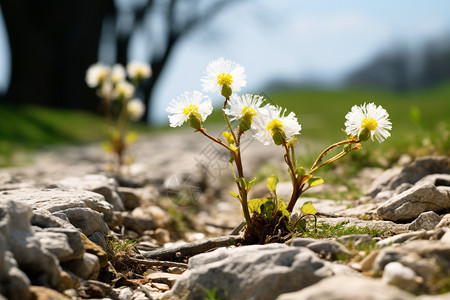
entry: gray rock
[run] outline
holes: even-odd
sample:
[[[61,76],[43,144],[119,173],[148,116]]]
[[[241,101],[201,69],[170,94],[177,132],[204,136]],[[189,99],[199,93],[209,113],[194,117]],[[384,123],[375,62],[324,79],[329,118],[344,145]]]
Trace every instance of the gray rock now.
[[[316,240],[318,239],[308,238],[296,238],[292,240],[290,244],[291,246],[300,247],[305,247],[310,244],[318,241]]]
[[[141,201],[140,197],[136,194],[135,189],[131,188],[123,187],[119,187],[118,189],[118,193],[123,202],[125,209],[130,210],[132,210],[139,206]]]
[[[354,256],[346,247],[339,243],[333,240],[320,240],[313,243],[308,244],[306,247],[316,253],[322,255],[320,256],[329,260],[335,260],[337,259],[342,260],[346,260]]]
[[[61,264],[64,268],[70,271],[79,277],[85,280],[92,279],[94,280],[97,279],[100,269],[99,259],[96,255],[89,253],[84,253],[82,258],[64,262]]]
[[[445,214],[442,218],[438,225],[437,224],[436,229],[441,228],[450,228],[450,214]]]
[[[9,200],[19,200],[25,202],[34,209],[45,209],[51,212],[51,213],[72,208],[90,208],[95,211],[105,214],[112,214],[112,205],[105,201],[103,196],[93,192],[78,190],[42,189],[44,190],[36,189],[21,189],[19,190],[15,190],[5,191],[1,193],[2,199]]]
[[[423,183],[428,183],[432,184],[436,186],[450,186],[450,174],[430,174],[432,175],[428,175],[419,180],[416,184],[419,185]]]
[[[105,237],[102,233],[97,231],[97,232],[92,233],[88,238],[93,242],[98,245],[104,250],[106,251],[106,241]]]
[[[42,247],[38,237],[34,236],[31,228],[30,221],[32,214],[31,207],[21,202],[1,199],[0,204],[0,231],[7,243],[7,248],[11,251],[21,270],[28,274],[35,275],[30,278],[33,284],[44,285],[48,285],[54,287],[58,287],[61,279],[60,274],[62,270],[55,256]]]
[[[380,206],[377,210],[377,214],[384,220],[397,221],[408,221],[415,218],[425,211],[432,211],[439,212],[450,208],[450,195],[446,191],[437,188],[431,184],[424,184],[419,186],[416,186],[400,194],[395,196]]]
[[[280,295],[277,300],[332,300],[364,299],[365,300],[415,300],[414,296],[395,287],[383,283],[375,279],[364,277],[342,276],[335,276],[323,280],[316,284],[299,291],[292,293]]]
[[[66,216],[70,223],[81,230],[84,235],[88,236],[95,232],[99,231],[106,235],[107,235],[109,230],[100,213],[89,208],[70,208],[68,209],[62,210],[52,213],[56,216],[61,217]]]
[[[382,278],[382,282],[388,284],[394,285],[404,290],[413,292],[418,290],[419,286],[423,281],[422,277],[417,276],[415,272],[410,268],[405,266],[398,262],[391,262],[385,266]]]
[[[27,276],[18,268],[16,260],[14,258],[12,253],[6,249],[7,244],[5,239],[2,233],[0,231],[0,294],[5,295],[8,299],[17,300],[27,299],[30,297],[29,286],[31,284]]]
[[[298,290],[313,284],[324,278],[340,273],[352,273],[358,273],[344,266],[333,268],[334,264],[321,260],[309,249],[301,247],[290,247],[280,244],[244,246],[237,248],[221,248],[209,253],[200,254],[190,259],[188,269],[175,284],[171,291],[165,294],[163,299],[175,299],[188,296],[193,299],[201,299],[206,296],[205,289],[211,290],[217,288],[216,297],[223,299],[273,299],[282,293]]]
[[[420,214],[409,226],[408,229],[411,230],[421,230],[419,229],[427,230],[431,230],[435,228],[439,223],[441,221],[441,217],[433,211],[428,211],[430,212],[425,212]]]
[[[75,229],[63,228],[53,228],[39,229],[39,228],[34,230],[35,234],[40,240],[41,245],[46,249],[57,257],[59,261],[64,261],[78,258],[82,257],[85,251],[84,243],[83,242],[79,231]]]
[[[446,156],[441,157],[425,157],[417,159],[411,163],[406,165],[401,168],[390,169],[385,171],[379,178],[378,180],[374,181],[367,194],[374,198],[382,191],[387,190],[394,190],[399,186],[404,183],[414,184],[424,177],[431,174],[450,174],[450,157]]]
[[[64,219],[55,216],[47,210],[45,209],[34,209],[33,211],[33,215],[31,219],[31,225],[37,226],[41,228],[64,228],[75,229],[76,231],[76,227],[71,224],[68,220],[68,219],[64,217]]]
[[[381,250],[375,260],[373,266],[373,271],[378,272],[384,270],[386,265],[393,262],[397,262],[413,270],[415,274],[423,279],[423,284],[421,284],[415,292],[428,293],[437,293],[441,286],[450,275],[450,243],[442,242],[438,240],[414,240],[395,247],[389,247]]]
[[[345,245],[350,244],[357,246],[370,243],[372,241],[372,237],[368,234],[354,234],[352,235],[347,235],[336,238],[337,241]]]
[[[61,180],[57,181],[56,185],[61,189],[82,190],[90,191],[104,196],[105,201],[111,204],[116,211],[120,211],[124,210],[124,205],[121,198],[117,192],[118,182],[113,178],[109,178],[103,175],[97,174],[90,174],[79,177],[68,177]]]
[[[427,239],[432,236],[433,232],[426,232],[428,231],[420,230],[422,231],[412,232],[408,232],[400,234],[395,235],[385,239],[378,242],[377,245],[383,247],[389,246],[393,244],[401,244],[407,241],[417,240],[420,239]]]

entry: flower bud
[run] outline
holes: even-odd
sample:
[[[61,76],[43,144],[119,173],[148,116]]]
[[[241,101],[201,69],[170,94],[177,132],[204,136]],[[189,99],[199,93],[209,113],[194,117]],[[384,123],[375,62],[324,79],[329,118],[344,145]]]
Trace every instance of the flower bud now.
[[[251,127],[252,122],[252,118],[253,117],[249,116],[250,117],[244,116],[241,120],[239,124],[239,128],[241,132],[244,132],[250,129]]]
[[[371,135],[371,130],[369,129],[370,128],[365,127],[361,128],[361,129],[359,133],[358,138],[361,141],[365,141],[369,139]]]
[[[229,145],[231,145],[235,143],[234,137],[233,136],[230,132],[226,131],[225,132],[224,130],[223,135]]]
[[[192,112],[189,116],[189,118],[190,126],[195,129],[198,130],[201,128],[202,123],[202,119],[201,115],[197,112]]]
[[[275,144],[276,145],[283,145],[283,141],[285,140],[285,135],[283,131],[281,130],[272,130],[272,137]]]
[[[230,97],[232,93],[232,91],[231,87],[225,84],[223,86],[222,84],[221,95],[224,96],[226,98]]]

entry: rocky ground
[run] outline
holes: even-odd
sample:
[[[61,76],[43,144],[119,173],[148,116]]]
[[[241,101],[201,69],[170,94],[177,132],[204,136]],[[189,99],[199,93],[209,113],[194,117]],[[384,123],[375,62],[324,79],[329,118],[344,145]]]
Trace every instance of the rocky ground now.
[[[239,235],[229,235],[242,220],[238,203],[227,192],[234,189],[229,175],[228,154],[189,130],[142,137],[132,150],[135,162],[118,177],[107,172],[107,159],[98,145],[55,149],[37,154],[30,165],[0,170],[0,299],[259,299],[450,299],[450,157],[425,157],[410,161],[406,159],[396,167],[385,171],[378,169],[363,169],[353,181],[367,194],[357,200],[319,199],[321,193],[346,192],[346,186],[324,184],[305,200],[312,200],[318,211],[319,230],[326,228],[354,229],[354,233],[333,238],[317,239],[298,236],[285,244],[238,246]],[[258,172],[262,166],[271,165],[283,168],[282,149],[264,146],[249,139],[243,148],[247,174]],[[290,184],[282,181],[278,187],[280,196],[289,195]],[[263,196],[266,192],[262,181],[253,188],[253,196]],[[380,235],[362,234],[363,230]]]

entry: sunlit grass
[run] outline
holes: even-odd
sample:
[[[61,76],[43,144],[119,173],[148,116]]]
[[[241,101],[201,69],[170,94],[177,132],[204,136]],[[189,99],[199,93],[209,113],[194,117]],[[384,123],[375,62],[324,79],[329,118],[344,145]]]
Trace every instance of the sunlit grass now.
[[[29,105],[23,105],[3,104],[0,105],[0,166],[20,165],[26,163],[21,154],[57,145],[68,144],[80,144],[106,140],[106,130],[105,121],[102,116],[82,111],[75,110],[47,108]],[[145,131],[146,127],[142,125],[133,127],[139,131]]]

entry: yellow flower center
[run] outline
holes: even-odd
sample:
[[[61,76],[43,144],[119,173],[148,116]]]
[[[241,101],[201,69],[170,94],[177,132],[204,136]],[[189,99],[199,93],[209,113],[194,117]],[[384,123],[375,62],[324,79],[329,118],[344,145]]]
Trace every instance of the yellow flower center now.
[[[190,104],[186,106],[183,110],[183,114],[187,116],[191,116],[189,115],[194,112],[197,113],[198,113],[198,109],[199,110],[197,105],[193,104]]]
[[[251,107],[247,106],[244,106],[243,110],[242,108],[242,113],[243,117],[252,117],[256,115],[257,115],[257,114],[256,110]]]
[[[266,128],[266,130],[280,129],[281,129],[283,125],[281,121],[277,119],[274,119],[270,121]]]
[[[378,126],[378,122],[373,118],[371,117],[369,118],[364,118],[361,123],[361,128],[366,128],[370,130],[371,131],[375,130]]]
[[[233,79],[231,75],[232,74],[226,73],[222,73],[217,76],[217,84],[222,86],[225,85],[229,86],[233,83]]]

